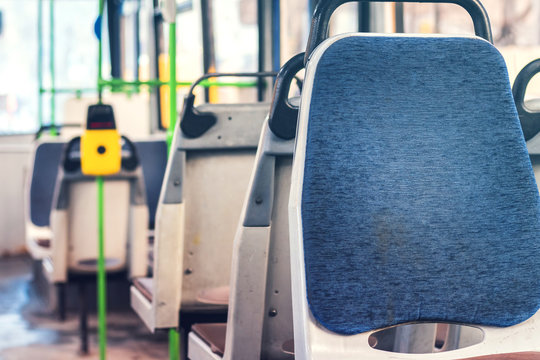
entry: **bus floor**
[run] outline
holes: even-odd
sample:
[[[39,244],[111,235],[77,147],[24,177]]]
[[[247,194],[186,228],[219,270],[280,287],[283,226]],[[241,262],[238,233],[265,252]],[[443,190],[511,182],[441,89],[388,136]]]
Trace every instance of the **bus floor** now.
[[[39,359],[43,360],[86,359],[99,359],[97,339],[97,322],[95,313],[91,313],[89,319],[90,336],[89,340],[90,354],[83,356],[78,354],[79,345],[78,316],[76,312],[68,312],[66,321],[60,322],[55,314],[50,311],[36,295],[32,282],[32,261],[26,256],[0,258],[0,360]],[[131,310],[109,311],[107,333],[107,359],[168,359],[167,334],[151,334]]]

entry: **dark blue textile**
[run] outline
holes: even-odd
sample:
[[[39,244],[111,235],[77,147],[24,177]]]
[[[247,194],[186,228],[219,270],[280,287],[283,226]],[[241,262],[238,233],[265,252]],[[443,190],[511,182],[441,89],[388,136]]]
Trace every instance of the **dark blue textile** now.
[[[162,184],[167,163],[167,146],[165,141],[141,141],[135,143],[142,168],[144,177],[146,194],[149,213],[149,228],[153,229],[155,225],[155,217]]]
[[[60,162],[63,151],[64,143],[59,142],[57,143],[43,143],[38,146],[36,150],[35,155],[30,190],[30,219],[33,224],[37,226],[49,226],[49,220],[56,181]]]
[[[354,37],[340,39],[326,50],[317,67],[310,106],[302,203],[302,217],[308,302],[313,315],[326,328],[339,334],[353,334],[411,321],[446,321],[483,325],[508,326],[524,321],[535,313],[540,303],[540,238],[539,196],[514,104],[504,60],[494,47],[482,40],[461,38]]]

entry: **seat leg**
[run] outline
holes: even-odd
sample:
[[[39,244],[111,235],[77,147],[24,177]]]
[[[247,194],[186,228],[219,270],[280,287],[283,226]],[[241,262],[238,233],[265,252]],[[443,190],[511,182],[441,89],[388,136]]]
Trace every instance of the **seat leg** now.
[[[180,335],[179,333],[180,341],[180,360],[188,360],[187,353],[188,335],[191,327],[188,328],[190,329],[183,328],[185,327],[180,327]]]
[[[58,317],[61,322],[65,321],[66,319],[66,284],[64,283],[58,283],[57,285],[56,283],[57,301],[57,305]]]
[[[78,283],[79,309],[79,320],[80,350],[80,354],[85,355],[89,353],[88,344],[88,316],[87,307],[86,286],[84,281]]]

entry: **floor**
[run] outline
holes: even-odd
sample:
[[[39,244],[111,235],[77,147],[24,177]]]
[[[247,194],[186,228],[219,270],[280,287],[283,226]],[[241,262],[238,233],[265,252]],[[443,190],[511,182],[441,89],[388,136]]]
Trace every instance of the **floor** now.
[[[55,315],[36,295],[32,282],[31,268],[33,264],[29,258],[22,257],[0,258],[0,360],[38,359],[44,360],[85,359],[91,360],[99,358],[96,331],[97,323],[95,314],[90,315],[89,321],[90,335],[90,353],[83,356],[79,355],[78,320],[76,313],[69,313],[66,322],[59,322]],[[107,359],[137,360],[150,359],[168,359],[168,346],[166,334],[151,334],[136,315],[130,309],[120,311],[110,312],[108,316],[107,338]]]

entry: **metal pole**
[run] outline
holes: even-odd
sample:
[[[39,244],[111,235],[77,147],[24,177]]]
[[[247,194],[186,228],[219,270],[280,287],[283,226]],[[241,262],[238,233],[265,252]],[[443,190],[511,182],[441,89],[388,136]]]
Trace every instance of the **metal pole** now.
[[[104,4],[104,0],[99,0],[99,18],[100,20],[98,32],[98,81],[97,85],[98,93],[98,103],[102,103],[102,94],[103,88],[101,84],[103,80],[102,73],[102,59],[103,55],[102,52],[102,30],[103,26],[102,22],[103,20]]]
[[[135,22],[134,26],[135,36],[135,49],[134,74],[134,78],[135,80],[139,80],[139,64],[140,50],[141,52],[140,45],[140,16],[141,4],[141,0],[137,0],[137,8],[135,14]]]
[[[158,7],[158,0],[153,0],[152,5],[152,12],[153,10],[152,21],[153,26],[152,28],[153,46],[152,52],[153,60],[153,78],[160,79],[162,75],[159,69],[159,61],[160,55],[164,52],[163,35],[163,19],[160,13],[157,11]],[[160,89],[153,89],[153,101],[157,123],[157,129],[164,129],[162,119],[163,116],[161,106],[161,93]]]
[[[203,70],[204,74],[210,73],[216,71],[215,52],[213,22],[212,0],[201,0],[202,29],[203,51]],[[208,102],[210,98],[210,92],[207,87],[205,90],[205,100]]]
[[[272,71],[278,72],[281,67],[281,46],[280,31],[281,27],[280,0],[274,0],[272,6]]]
[[[258,30],[258,71],[261,72],[265,70],[265,54],[266,50],[265,33],[266,26],[265,25],[266,22],[264,14],[265,0],[257,0],[257,8]],[[258,101],[264,101],[264,83],[262,79],[258,79],[257,96]]]
[[[106,278],[104,240],[104,180],[102,176],[98,176],[96,179],[97,183],[98,203],[98,269],[97,280],[98,314],[98,336],[100,360],[105,360],[106,358],[107,337],[106,330]]]
[[[275,34],[273,30],[275,14],[273,10],[274,6],[273,2],[265,0],[257,0],[258,34],[258,46],[259,50],[258,55],[258,72],[272,71],[274,59],[273,52],[279,45],[275,43],[273,37]],[[269,98],[271,95],[271,86],[266,86],[267,82],[263,79],[258,79],[258,101],[262,101]]]
[[[404,4],[402,3],[395,3],[395,28],[396,33],[404,33],[405,29],[404,28]]]
[[[169,23],[169,84],[170,97],[169,106],[170,104],[169,113],[170,117],[169,122],[169,127],[167,130],[167,141],[169,152],[170,152],[172,141],[173,140],[176,123],[177,114],[176,99],[177,94],[176,83],[176,22]]]
[[[86,288],[86,284],[84,280],[80,280],[78,285],[79,299],[79,321],[80,343],[80,354],[88,354],[89,349],[88,344],[88,314],[87,307]]]
[[[51,124],[50,133],[53,137],[57,135],[56,123],[55,114],[55,107],[56,103],[55,98],[55,63],[54,30],[54,0],[50,0],[49,14],[50,28],[50,45],[50,68],[51,84],[50,107]]]
[[[38,21],[37,25],[38,35],[38,85],[38,119],[39,129],[41,129],[43,125],[43,95],[42,91],[43,85],[43,0],[38,0]]]
[[[370,32],[371,30],[371,4],[368,2],[359,2],[358,5],[358,28],[359,32]]]

